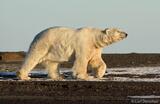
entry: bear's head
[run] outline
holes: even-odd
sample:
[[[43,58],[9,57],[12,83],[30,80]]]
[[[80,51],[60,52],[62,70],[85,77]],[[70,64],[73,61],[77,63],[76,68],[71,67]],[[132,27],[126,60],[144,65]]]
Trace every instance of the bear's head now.
[[[102,31],[103,33],[102,37],[101,37],[103,42],[107,45],[108,45],[115,42],[119,41],[127,37],[128,34],[125,32],[119,29],[115,28],[108,28]]]

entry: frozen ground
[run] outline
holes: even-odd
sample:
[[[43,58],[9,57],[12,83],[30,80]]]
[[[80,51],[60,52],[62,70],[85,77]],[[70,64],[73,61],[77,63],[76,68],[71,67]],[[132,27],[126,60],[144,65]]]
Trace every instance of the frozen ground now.
[[[132,68],[131,67],[127,68],[109,68],[108,67],[107,72],[103,78],[99,80],[95,78],[94,78],[88,81],[134,81],[138,82],[136,81],[149,82],[160,82],[160,67],[136,67]],[[33,71],[30,72],[32,73],[28,74],[32,77],[35,77],[31,80],[48,80],[46,81],[50,80],[47,78],[47,72],[44,70],[35,70]],[[66,78],[62,81],[78,81],[76,80],[71,77],[72,73],[71,69],[67,68],[62,68],[60,71],[61,74],[64,74],[64,78]],[[5,80],[5,78],[12,80],[12,78],[15,78],[15,72],[0,72],[0,78],[1,80]]]
[[[112,68],[108,69],[107,74],[106,72],[105,76],[109,76],[105,78],[110,79],[108,78],[110,75],[111,79],[111,80],[116,81],[146,81],[151,82],[149,81],[154,82],[160,82],[160,67],[137,67],[133,68]]]
[[[136,67],[132,68],[131,67],[127,68],[109,68],[108,67],[107,72],[104,77],[105,78],[100,79],[102,80],[93,79],[93,81],[140,81],[155,82],[160,82],[160,67]],[[62,68],[61,73],[66,73],[63,75],[68,75],[66,74],[71,73],[71,69],[63,69]]]

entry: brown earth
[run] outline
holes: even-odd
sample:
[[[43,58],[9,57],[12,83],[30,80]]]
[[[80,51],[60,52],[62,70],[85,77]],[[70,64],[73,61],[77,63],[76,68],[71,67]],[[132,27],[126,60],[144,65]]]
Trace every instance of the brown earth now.
[[[143,82],[117,82],[109,81],[105,82],[89,81],[0,81],[0,92],[1,90],[0,96],[0,100],[1,104],[132,104],[132,102],[138,103],[135,102],[141,102],[138,104],[150,102],[159,102],[155,104],[159,104],[160,99],[152,97],[152,99],[142,99],[144,100],[138,99],[133,99],[132,96],[145,96],[150,95],[159,96],[160,94],[160,83],[156,82],[147,83]]]
[[[135,104],[139,104],[144,103],[149,104],[153,103],[158,104],[160,103],[160,82],[136,81],[113,81],[111,80],[103,81],[50,81],[41,79],[37,81],[36,80],[26,81],[20,81],[16,79],[11,79],[7,80],[0,80],[0,104],[55,104],[83,104]],[[160,54],[140,54],[132,53],[130,54],[102,54],[103,58],[109,68],[132,67],[160,67]],[[0,70],[3,71],[14,71],[20,68],[25,55],[24,53],[21,53],[20,57],[17,59],[16,55],[12,53],[14,57],[10,56],[11,54],[7,52],[7,56],[5,53],[5,57],[10,57],[9,60],[6,58],[2,58],[3,56],[1,53]],[[68,63],[63,63],[61,67],[72,67],[73,61]],[[141,78],[155,78],[155,76],[144,76]],[[123,77],[132,77],[132,75],[123,76],[117,75]],[[140,98],[135,98],[135,96],[141,96]],[[38,65],[37,68],[41,68],[41,65]],[[107,77],[111,78],[114,76],[109,76]],[[143,98],[142,96],[149,96]],[[18,54],[20,53],[15,53]]]

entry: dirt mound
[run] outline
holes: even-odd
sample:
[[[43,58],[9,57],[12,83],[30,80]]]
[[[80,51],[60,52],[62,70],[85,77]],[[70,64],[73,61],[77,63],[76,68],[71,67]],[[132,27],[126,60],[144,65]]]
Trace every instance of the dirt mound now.
[[[0,52],[0,61],[3,62],[8,62],[19,61],[23,61],[25,56],[25,53],[23,52]]]

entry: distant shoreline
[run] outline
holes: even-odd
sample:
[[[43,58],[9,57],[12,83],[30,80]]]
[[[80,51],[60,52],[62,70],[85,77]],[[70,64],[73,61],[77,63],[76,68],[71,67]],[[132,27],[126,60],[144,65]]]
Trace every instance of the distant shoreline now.
[[[105,62],[107,65],[107,67],[135,67],[152,66],[160,66],[160,53],[127,53],[129,54],[122,53],[110,54],[106,53],[108,54],[102,54],[102,57]],[[21,51],[19,52],[0,52],[0,63],[17,63],[21,64],[23,61],[25,57],[26,53],[27,52]],[[68,67],[68,68],[72,67],[73,62],[64,62],[63,64],[62,62],[62,67]]]

